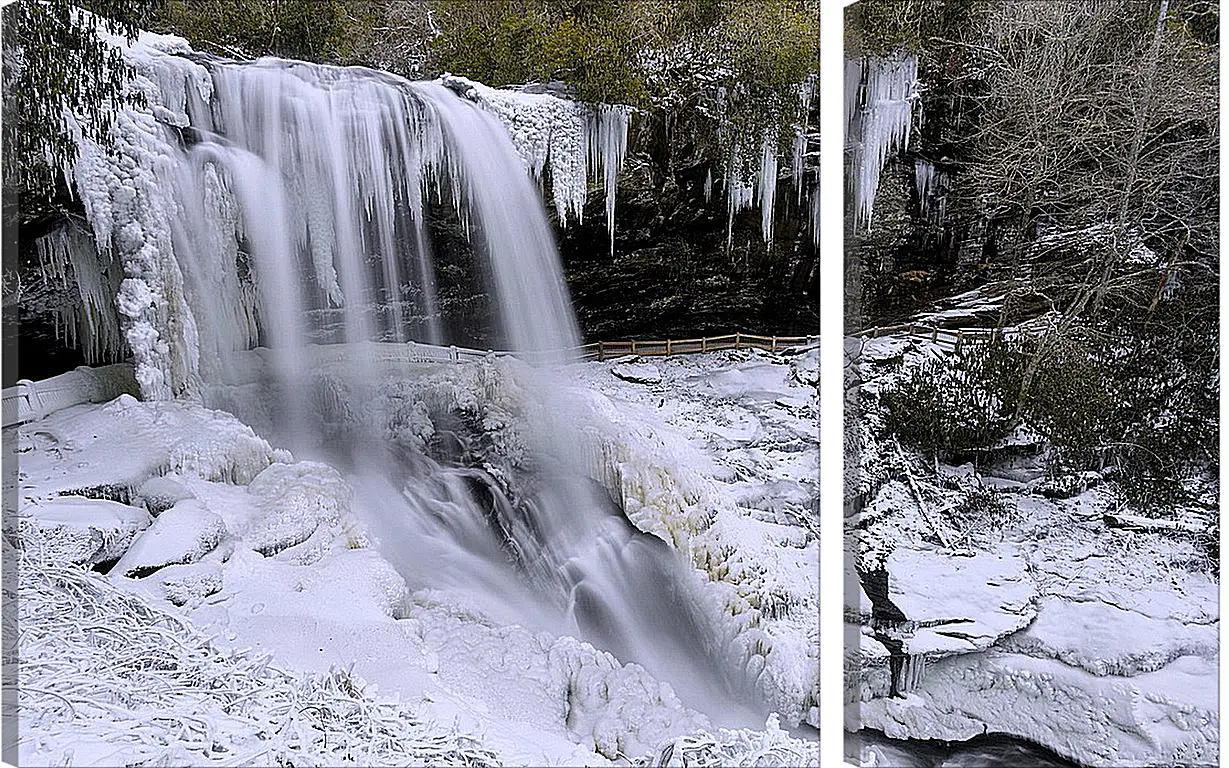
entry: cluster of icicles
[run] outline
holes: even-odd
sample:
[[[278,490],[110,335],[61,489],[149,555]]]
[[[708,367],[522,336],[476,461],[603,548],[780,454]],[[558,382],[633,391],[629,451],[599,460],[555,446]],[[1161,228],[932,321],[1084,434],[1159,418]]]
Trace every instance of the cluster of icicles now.
[[[761,213],[762,236],[765,243],[771,244],[773,235],[777,185],[780,160],[778,156],[777,137],[774,130],[766,130],[762,135],[758,149],[751,162],[736,141],[727,161],[725,172],[728,207],[727,232],[727,249],[732,243],[733,221],[737,214],[758,203]],[[791,154],[791,177],[798,204],[802,205],[805,188],[804,177],[806,172],[808,145],[818,138],[817,130],[813,132],[807,122],[813,100],[818,94],[818,76],[813,74],[796,88],[801,104],[802,122],[795,126]],[[819,247],[819,185],[817,177],[810,194],[810,226],[814,247]],[[706,200],[711,199],[712,181],[711,172],[705,183]]]
[[[845,83],[844,94],[845,140],[847,150],[846,183],[853,213],[853,223],[856,230],[869,230],[881,173],[889,157],[908,146],[918,95],[918,72],[916,55],[899,52],[881,57],[862,57],[846,60],[844,75]]]

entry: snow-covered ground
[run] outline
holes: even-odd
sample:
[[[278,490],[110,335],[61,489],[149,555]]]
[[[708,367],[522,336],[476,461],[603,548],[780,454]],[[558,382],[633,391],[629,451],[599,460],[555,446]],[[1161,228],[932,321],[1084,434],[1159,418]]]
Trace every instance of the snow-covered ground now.
[[[908,619],[895,629],[873,626],[870,596],[855,589],[846,606],[848,636],[860,639],[846,648],[846,728],[874,728],[893,738],[963,740],[989,732],[1020,736],[1088,766],[1210,764],[1218,762],[1218,583],[1195,543],[1182,537],[1108,526],[1103,516],[1120,508],[1112,487],[1102,485],[1058,499],[1038,493],[1041,465],[1027,459],[981,468],[926,465],[874,437],[876,413],[871,408],[860,425],[859,479],[850,485],[863,503],[847,509],[848,574],[887,569],[887,597]],[[873,403],[873,393],[884,378],[936,350],[913,340],[887,336],[862,345],[863,403]],[[962,532],[939,512],[963,491],[990,489],[1003,507],[997,523]],[[882,641],[901,642],[913,674],[902,697],[889,697],[889,651]],[[875,749],[865,749],[864,761],[875,765]]]
[[[328,464],[296,460],[226,413],[187,403],[145,403],[126,396],[102,406],[76,406],[6,433],[19,452],[19,512],[7,538],[20,549],[22,764],[105,764],[118,760],[194,764],[291,761],[297,764],[439,764],[598,765],[681,761],[697,765],[817,763],[817,743],[788,736],[771,716],[764,730],[723,730],[635,663],[626,663],[573,637],[528,629],[491,614],[465,594],[445,587],[409,589],[357,510],[365,490]],[[817,719],[817,353],[788,358],[741,352],[641,363],[626,361],[576,365],[569,398],[520,386],[512,399],[556,402],[559,420],[589,413],[580,430],[594,439],[575,461],[600,480],[617,481],[631,521],[686,553],[705,578],[730,634],[766,702],[788,723]],[[436,368],[461,396],[478,386],[498,411],[504,395],[491,390],[493,366],[508,382],[527,372],[512,360]],[[657,370],[655,383],[626,381],[613,371],[633,364]],[[488,413],[486,424],[516,447],[512,428]],[[542,410],[509,408],[499,414],[511,420]]]

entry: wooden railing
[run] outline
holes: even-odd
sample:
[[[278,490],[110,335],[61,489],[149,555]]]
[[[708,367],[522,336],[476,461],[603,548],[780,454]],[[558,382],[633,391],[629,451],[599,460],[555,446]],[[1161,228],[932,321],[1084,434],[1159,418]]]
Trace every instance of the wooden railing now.
[[[608,358],[630,355],[659,356],[704,353],[724,350],[757,349],[774,352],[806,348],[819,345],[819,336],[764,336],[741,333],[720,336],[672,340],[656,340],[606,341],[583,345],[576,350],[582,360],[604,360]]]
[[[1000,342],[1044,335],[1051,327],[1050,323],[1042,318],[1036,320],[1005,328],[943,328],[915,323],[909,323],[865,329],[854,334],[855,337],[868,338],[876,338],[896,334],[908,335],[918,339],[927,340],[940,347],[957,352],[967,343],[976,342],[1000,343]]]

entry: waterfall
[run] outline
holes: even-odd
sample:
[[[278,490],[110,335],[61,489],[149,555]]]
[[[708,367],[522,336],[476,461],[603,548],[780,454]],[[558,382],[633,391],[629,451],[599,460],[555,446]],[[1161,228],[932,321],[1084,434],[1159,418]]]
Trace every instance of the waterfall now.
[[[128,88],[145,94],[149,107],[122,109],[111,131],[119,161],[76,130],[79,158],[66,172],[82,200],[100,252],[124,267],[117,305],[145,397],[162,398],[195,394],[201,377],[211,378],[229,353],[264,343],[295,358],[294,347],[321,341],[448,341],[442,331],[425,209],[433,195],[453,206],[485,261],[505,344],[512,350],[546,352],[575,347],[578,334],[550,229],[523,163],[526,148],[493,111],[460,98],[439,82],[411,82],[379,72],[268,59],[247,63],[201,59],[176,38],[145,35],[125,52],[137,71]],[[563,138],[551,134],[532,147],[539,171],[549,157],[559,211],[580,213],[589,147],[567,147]],[[592,151],[607,181],[607,224],[613,228],[615,183],[626,150],[627,109],[607,107],[577,129],[581,136],[593,135]],[[499,97],[499,103],[520,115],[542,115],[540,95],[512,94]]]
[[[590,481],[566,473],[584,445],[572,424],[534,423],[522,447],[534,461],[462,450],[445,458],[397,438],[417,427],[455,431],[454,441],[479,443],[501,425],[454,423],[486,401],[536,398],[556,407],[562,394],[546,370],[519,367],[518,381],[495,358],[422,376],[382,376],[376,342],[443,341],[427,214],[432,206],[452,206],[479,256],[504,344],[540,360],[563,361],[579,336],[545,210],[533,180],[548,167],[559,218],[582,215],[589,167],[601,169],[612,236],[617,175],[626,151],[627,109],[592,111],[546,95],[498,92],[456,77],[417,83],[376,71],[271,59],[244,63],[200,57],[180,39],[144,34],[125,51],[136,72],[128,87],[145,95],[146,107],[122,109],[112,130],[116,151],[109,152],[76,131],[80,158],[65,172],[82,199],[103,263],[123,264],[114,299],[146,399],[221,397],[214,390],[237,387],[234,400],[257,429],[351,472],[359,513],[369,516],[385,554],[418,589],[444,586],[479,596],[492,615],[541,629],[579,634],[664,678],[718,716],[763,723],[763,713],[741,708],[754,695],[727,680],[726,637],[698,575],[676,551],[635,529]],[[75,261],[72,249],[50,240],[43,248],[50,270]],[[77,281],[95,306],[109,291],[82,267]],[[471,389],[448,376],[479,378]]]
[[[864,57],[845,62],[845,140],[847,149],[846,182],[852,206],[854,228],[869,231],[881,173],[890,156],[908,146],[914,113],[914,104],[918,100],[917,57],[902,51],[882,57]]]

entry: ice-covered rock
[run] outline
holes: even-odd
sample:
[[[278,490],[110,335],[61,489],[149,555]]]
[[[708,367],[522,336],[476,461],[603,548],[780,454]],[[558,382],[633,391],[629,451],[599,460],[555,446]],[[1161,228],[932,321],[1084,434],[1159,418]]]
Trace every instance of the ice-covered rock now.
[[[40,435],[35,442],[54,441],[55,450],[35,451],[22,456],[21,498],[46,498],[57,494],[89,491],[92,496],[103,494],[114,500],[129,501],[148,479],[174,473],[180,478],[199,478],[241,484],[249,481],[272,463],[290,458],[285,452],[276,450],[230,414],[186,403],[141,402],[126,394],[103,406],[79,406],[59,411],[33,424],[21,425],[19,434]]]
[[[292,464],[273,464],[253,479],[246,491],[254,498],[258,511],[239,534],[246,545],[263,554],[272,555],[305,542],[320,528],[327,530],[332,538],[344,538],[343,521],[348,517],[352,491],[340,474],[330,466],[316,462],[299,462]]]
[[[159,515],[150,526],[132,544],[112,569],[115,574],[126,576],[142,576],[169,565],[193,563],[215,548],[226,534],[226,527],[222,519],[196,500],[188,499],[179,502]]]
[[[141,500],[152,514],[156,515],[173,506],[178,502],[187,499],[193,498],[191,493],[176,475],[172,474],[151,478],[143,483],[136,489],[135,496]]]
[[[1219,712],[1216,694],[1217,665],[1214,658],[1186,655],[1157,671],[1130,677],[1099,676],[1056,660],[996,651],[950,657],[929,665],[920,685],[903,699],[880,698],[847,706],[846,728],[875,728],[894,738],[965,740],[989,731],[1013,734],[1046,746],[1083,764],[1098,766],[1192,764],[1216,764],[1218,756]]]
[[[1026,627],[1036,614],[1037,588],[1017,547],[1003,543],[996,550],[977,552],[971,556],[952,556],[930,548],[897,546],[886,560],[885,567],[890,575],[888,596],[910,621],[921,625],[905,642],[905,652],[932,656],[983,650],[1009,634]]]
[[[144,510],[112,501],[75,496],[60,496],[24,506],[22,512],[42,534],[41,544],[47,548],[47,559],[53,562],[92,565],[113,561],[122,555],[139,532],[147,528],[151,521],[150,515]]]
[[[662,376],[657,367],[648,363],[630,362],[616,364],[611,366],[611,373],[618,378],[634,383],[645,384],[655,384],[660,383]]]
[[[162,590],[161,596],[174,605],[183,607],[196,603],[220,591],[223,584],[221,563],[203,561],[198,563],[170,565],[160,569],[157,573],[148,578],[159,583]]]

